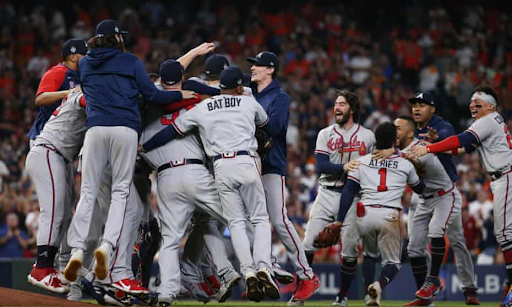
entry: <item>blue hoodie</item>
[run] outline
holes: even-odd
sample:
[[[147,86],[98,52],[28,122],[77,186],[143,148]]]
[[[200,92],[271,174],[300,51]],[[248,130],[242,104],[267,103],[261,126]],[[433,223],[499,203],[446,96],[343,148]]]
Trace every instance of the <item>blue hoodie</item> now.
[[[116,48],[98,48],[89,50],[86,56],[81,59],[78,66],[82,87],[87,103],[87,127],[100,126],[124,126],[129,127],[141,134],[141,119],[138,102],[139,92],[147,102],[158,103],[167,103],[182,100],[182,94],[178,91],[159,91],[150,80],[140,60],[132,54],[122,52]]]
[[[287,149],[286,138],[289,116],[290,97],[281,87],[277,80],[273,80],[264,90],[257,94],[256,88],[253,88],[253,92],[256,99],[265,110],[269,117],[269,121],[267,125],[273,139],[273,143],[262,163],[262,174],[274,173],[286,176]]]

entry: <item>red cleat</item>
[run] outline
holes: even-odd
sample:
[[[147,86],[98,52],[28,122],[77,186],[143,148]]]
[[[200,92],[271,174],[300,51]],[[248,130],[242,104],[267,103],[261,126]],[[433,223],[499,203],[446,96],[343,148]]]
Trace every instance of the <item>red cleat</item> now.
[[[416,297],[422,299],[426,300],[431,299],[440,292],[440,283],[438,279],[436,278],[428,277],[427,280],[419,290],[415,293]]]
[[[112,284],[113,287],[127,293],[136,294],[149,294],[150,292],[147,288],[141,285],[135,278],[133,279],[127,279],[129,278],[118,281]]]
[[[202,282],[200,285],[201,287],[207,295],[211,297],[215,296],[215,293],[211,288],[207,282]]]
[[[53,267],[47,268],[37,268],[34,264],[33,268],[27,278],[28,282],[34,285],[56,293],[65,293],[69,292],[69,288],[67,286],[63,285],[60,279],[58,274]]]
[[[299,280],[297,288],[294,294],[293,295],[293,299],[296,300],[302,301],[306,300],[312,296],[320,286],[321,284],[316,275],[316,273],[313,278],[309,280]]]
[[[417,298],[413,301],[405,304],[402,306],[433,306],[433,302],[432,299],[430,299],[426,300]]]
[[[217,276],[211,275],[206,277],[206,281],[209,285],[212,291],[218,292],[219,291],[221,287],[220,283],[216,277]]]
[[[477,296],[476,290],[474,291],[466,292],[464,293],[466,306],[467,305],[480,305],[480,302]]]

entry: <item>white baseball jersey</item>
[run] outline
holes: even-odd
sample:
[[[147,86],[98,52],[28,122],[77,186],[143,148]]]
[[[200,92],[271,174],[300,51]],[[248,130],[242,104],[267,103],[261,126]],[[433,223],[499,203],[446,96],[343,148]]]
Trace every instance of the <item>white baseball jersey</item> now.
[[[350,129],[346,130],[341,127],[336,123],[323,129],[319,132],[317,139],[315,153],[325,154],[329,156],[330,162],[336,164],[344,164],[372,152],[375,141],[375,137],[373,132],[356,123]],[[344,183],[342,176],[338,174],[321,174],[318,181],[320,185],[341,187]]]
[[[184,136],[176,138],[170,142],[149,152],[141,154],[155,169],[166,163],[170,163],[176,165],[183,163],[184,159],[198,159],[204,161],[206,160],[205,154],[201,143],[196,132]],[[142,144],[152,138],[157,133],[172,123],[187,112],[187,109],[182,109],[171,114],[164,114],[159,119],[155,120],[144,129],[141,135],[140,142]],[[168,161],[170,157],[172,160]]]
[[[429,154],[419,157],[418,159],[425,168],[426,173],[424,179],[425,188],[423,194],[428,196],[440,190],[444,190],[447,191],[453,187],[453,183],[447,173],[440,161],[435,154]],[[419,144],[423,144],[424,143],[415,138],[403,151],[408,153],[412,147]]]
[[[219,95],[204,100],[193,108],[180,117],[172,124],[178,133],[183,135],[187,131],[195,127],[199,127],[199,131],[207,156],[215,156],[224,153],[243,150],[256,151],[257,147],[257,142],[254,135],[256,127],[254,123],[259,126],[264,126],[269,120],[268,116],[262,107],[254,98],[246,96]]]
[[[510,134],[502,116],[498,112],[493,112],[475,121],[467,130],[474,135],[478,142],[477,144],[477,150],[482,164],[487,172],[502,172],[510,169],[512,162],[512,137]]]
[[[87,127],[86,123],[87,119],[85,108],[86,103],[82,92],[77,91],[64,98],[61,104],[53,113],[53,114],[45,125],[43,130],[36,139],[34,145],[45,144],[51,144],[57,149],[59,153],[69,161],[73,161],[77,155],[83,143],[85,134]]]
[[[379,162],[377,159],[372,159],[372,154],[360,158],[361,163],[358,169],[348,174],[348,178],[358,183],[361,189],[361,201],[364,205],[379,204],[398,208],[402,209],[401,200],[406,183],[412,187],[419,184],[420,180],[416,172],[412,163],[399,155],[395,154],[386,159]]]

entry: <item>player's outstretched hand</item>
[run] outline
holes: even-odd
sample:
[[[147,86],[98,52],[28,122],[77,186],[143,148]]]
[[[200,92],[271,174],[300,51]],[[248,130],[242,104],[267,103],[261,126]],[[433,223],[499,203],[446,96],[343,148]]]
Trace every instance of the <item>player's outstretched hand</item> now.
[[[358,160],[353,160],[343,165],[343,169],[345,173],[348,173],[349,171],[353,171],[357,170],[360,164],[360,161]]]
[[[379,150],[377,149],[372,152],[372,159],[376,159],[379,161],[384,160],[388,158],[397,151],[393,148],[388,148],[390,149],[385,149]]]
[[[427,148],[426,146],[420,145],[416,145],[411,148],[411,154],[415,157],[420,157],[425,155],[428,153]]]
[[[426,133],[419,134],[419,137],[425,137],[430,140],[434,142],[436,142],[439,138],[439,136],[437,130],[432,127],[429,126],[428,128],[427,126],[428,132]]]
[[[196,93],[194,91],[186,90],[181,90],[183,100],[195,98],[196,97]]]
[[[334,245],[338,242],[340,235],[341,231],[342,223],[338,221],[337,221],[327,225],[322,231],[318,233],[317,238],[313,241],[313,246],[317,248],[323,248],[328,247]]]
[[[215,46],[216,47],[214,43],[209,43],[205,42],[193,49],[197,52],[197,55],[204,55],[211,52],[215,50]]]

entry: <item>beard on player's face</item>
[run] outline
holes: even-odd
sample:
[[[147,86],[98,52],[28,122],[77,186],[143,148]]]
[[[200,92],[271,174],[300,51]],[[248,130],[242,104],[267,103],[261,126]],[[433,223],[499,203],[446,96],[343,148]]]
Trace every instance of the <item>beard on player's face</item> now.
[[[336,123],[341,126],[342,126],[346,123],[347,123],[350,117],[350,110],[344,113],[340,110],[336,111],[335,112]]]

